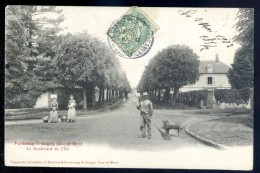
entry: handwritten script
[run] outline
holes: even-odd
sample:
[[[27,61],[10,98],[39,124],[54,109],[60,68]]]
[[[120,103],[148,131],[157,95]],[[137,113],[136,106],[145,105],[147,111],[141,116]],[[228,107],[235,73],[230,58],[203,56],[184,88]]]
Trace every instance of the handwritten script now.
[[[221,35],[217,35],[213,37],[210,37],[206,35],[203,35],[199,37],[203,42],[204,43],[200,45],[201,47],[200,51],[207,50],[211,47],[217,47],[217,44],[225,44],[227,48],[228,48],[234,45],[233,44],[231,40],[226,38],[226,37]],[[213,31],[210,24],[207,22],[205,22],[203,18],[199,18],[195,17],[192,16],[196,13],[197,13],[197,10],[188,10],[186,11],[180,10],[177,12],[181,15],[179,16],[185,16],[183,17],[189,18],[193,17],[194,19],[194,23],[195,22],[204,29],[208,32],[213,33],[211,32],[216,32],[218,31]]]

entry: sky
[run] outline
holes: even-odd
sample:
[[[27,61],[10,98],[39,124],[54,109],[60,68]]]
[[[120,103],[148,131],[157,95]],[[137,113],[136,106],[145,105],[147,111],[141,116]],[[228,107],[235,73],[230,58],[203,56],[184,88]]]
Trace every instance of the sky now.
[[[216,46],[206,50],[201,50],[204,41],[199,36],[205,35],[211,38],[215,37],[217,35],[225,36],[228,40],[232,39],[236,33],[235,26],[236,20],[237,8],[180,8],[144,7],[140,7],[143,12],[159,27],[158,31],[154,34],[154,42],[150,51],[143,57],[136,59],[128,59],[117,56],[128,79],[132,87],[136,87],[140,79],[145,67],[154,56],[161,50],[173,44],[177,44],[189,46],[199,56],[199,60],[214,60],[217,53],[219,56],[219,60],[230,66],[233,62],[234,54],[239,45],[234,42],[232,47],[227,47],[227,44],[222,44],[221,42],[217,42]],[[71,32],[72,33],[86,31],[91,35],[98,38],[108,45],[108,41],[106,33],[109,28],[114,21],[117,20],[128,11],[130,7],[57,7],[57,9],[63,9],[62,14],[64,15],[65,19],[61,26],[68,28],[63,31],[63,33]],[[194,21],[200,17],[203,21],[209,23],[213,32],[209,32],[200,25],[198,25],[198,21]],[[185,12],[189,10],[193,10],[190,18],[185,16],[180,13]]]

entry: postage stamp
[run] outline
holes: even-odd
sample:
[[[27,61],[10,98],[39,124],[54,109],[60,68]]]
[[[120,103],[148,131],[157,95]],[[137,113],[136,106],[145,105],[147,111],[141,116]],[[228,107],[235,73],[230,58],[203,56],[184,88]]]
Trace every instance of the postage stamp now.
[[[132,59],[141,57],[148,53],[152,46],[154,40],[154,36],[155,32],[159,29],[157,25],[140,9],[136,7],[131,7],[129,11],[118,20],[115,21],[108,30],[107,34],[109,43],[111,47],[119,56]]]

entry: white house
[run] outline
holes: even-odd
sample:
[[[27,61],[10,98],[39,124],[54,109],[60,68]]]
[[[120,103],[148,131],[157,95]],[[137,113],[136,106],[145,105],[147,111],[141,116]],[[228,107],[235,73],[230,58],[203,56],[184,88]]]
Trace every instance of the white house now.
[[[219,60],[219,57],[217,53],[216,58],[217,59],[210,61],[200,61],[199,71],[200,75],[199,79],[196,83],[192,85],[188,85],[181,88],[180,91],[183,92],[198,90],[209,89],[229,89],[232,87],[231,86],[228,80],[227,74],[230,67]]]

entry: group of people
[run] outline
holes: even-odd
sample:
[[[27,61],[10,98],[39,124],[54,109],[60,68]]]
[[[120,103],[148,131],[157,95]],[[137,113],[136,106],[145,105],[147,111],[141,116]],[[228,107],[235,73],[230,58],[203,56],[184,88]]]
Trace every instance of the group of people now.
[[[139,138],[143,138],[148,137],[146,138],[151,139],[151,120],[153,113],[153,106],[152,102],[148,99],[148,94],[149,93],[145,92],[139,98],[139,104],[137,107],[138,110],[140,110],[141,122],[140,128],[141,134],[139,137]],[[76,111],[75,106],[76,108],[76,102],[74,99],[73,95],[71,95],[68,104],[68,112],[67,117],[65,116],[64,115],[61,119],[62,122],[75,122],[76,115]],[[58,103],[56,98],[53,98],[50,107],[51,109],[50,114],[47,120],[45,120],[51,123],[57,123],[58,121]],[[127,98],[123,97],[123,102],[125,106],[126,99]],[[147,135],[146,133],[147,131]]]
[[[74,100],[74,96],[72,95],[70,95],[70,98],[68,104],[68,112],[67,116],[62,116],[61,119],[62,122],[75,122],[76,116],[76,108],[75,110],[76,105],[76,101]],[[53,97],[50,106],[51,111],[50,109],[50,113],[48,118],[47,116],[46,122],[55,123],[59,122],[58,121],[58,105],[57,98]]]

